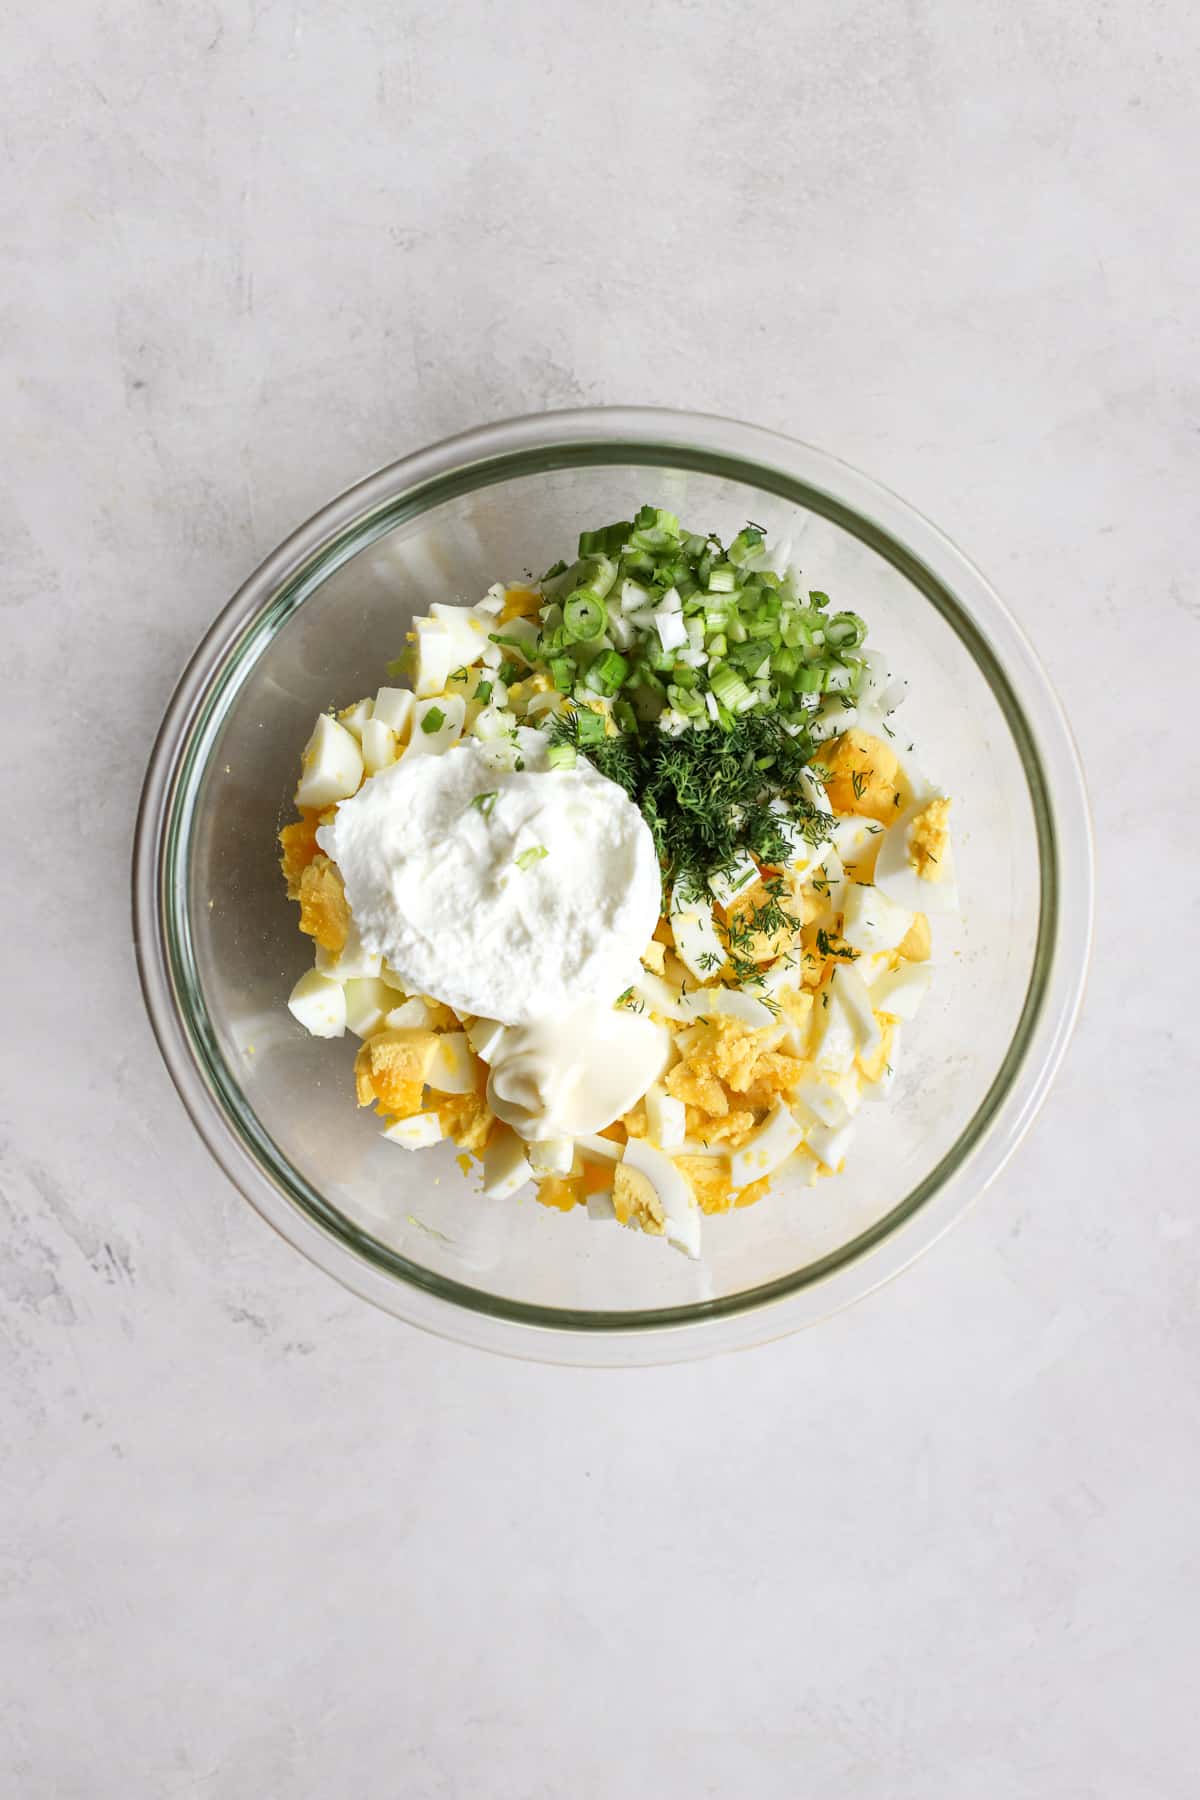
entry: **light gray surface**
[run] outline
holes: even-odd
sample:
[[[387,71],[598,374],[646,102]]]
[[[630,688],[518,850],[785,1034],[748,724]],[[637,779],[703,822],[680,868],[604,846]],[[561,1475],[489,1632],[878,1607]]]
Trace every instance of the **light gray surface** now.
[[[611,5],[97,7],[70,0],[7,35],[4,119],[5,598],[9,801],[5,962],[0,1788],[27,1797],[597,1797],[615,1794],[821,1800],[1184,1800],[1195,1793],[1197,1395],[1196,1065],[1197,275],[1194,9],[1184,5]],[[901,1282],[804,1338],[712,1365],[612,1376],[512,1365],[427,1340],[352,1301],[274,1238],[208,1165],[159,1067],[134,982],[126,910],[131,817],[152,734],[182,660],[226,594],[287,529],[356,476],[435,435],[518,410],[619,399],[723,410],[809,438],[872,470],[945,525],[991,573],[1038,640],[1078,731],[1095,798],[1101,875],[1097,956],[1082,1029],[1042,1122],[985,1202]]]

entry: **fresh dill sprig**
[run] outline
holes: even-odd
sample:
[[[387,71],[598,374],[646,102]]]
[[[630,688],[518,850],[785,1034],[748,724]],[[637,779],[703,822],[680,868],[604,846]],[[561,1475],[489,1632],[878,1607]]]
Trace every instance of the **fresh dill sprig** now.
[[[550,743],[568,744],[591,761],[600,773],[619,784],[639,807],[653,835],[666,878],[682,877],[694,896],[709,895],[711,877],[732,870],[743,847],[767,867],[786,865],[795,856],[794,836],[816,845],[827,835],[828,818],[809,798],[800,780],[813,749],[807,733],[793,734],[772,714],[739,716],[728,731],[715,726],[673,737],[652,728],[592,742],[581,741],[580,720],[591,715],[570,708],[556,716],[550,727]],[[784,812],[771,805],[772,800],[784,802]]]

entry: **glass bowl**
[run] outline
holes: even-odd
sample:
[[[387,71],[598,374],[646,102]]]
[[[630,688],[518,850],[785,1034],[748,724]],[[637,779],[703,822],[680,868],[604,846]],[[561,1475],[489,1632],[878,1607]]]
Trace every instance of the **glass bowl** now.
[[[1084,786],[1065,720],[1028,643],[984,578],[938,530],[874,481],[808,446],[729,420],[647,409],[601,409],[542,415],[479,428],[389,466],[329,505],[265,561],[217,619],[179,683],[152,754],[137,827],[134,876],[135,939],[148,1010],[168,1067],[194,1123],[225,1173],[289,1241],[357,1293],[410,1322],[460,1340],[545,1360],[615,1364],[674,1360],[765,1340],[806,1324],[867,1292],[926,1248],[998,1171],[1029,1124],[1060,1061],[1082,992],[1091,928],[1091,848]],[[936,921],[937,981],[905,1048],[892,1101],[864,1109],[845,1173],[810,1188],[781,1174],[762,1204],[705,1221],[703,1261],[693,1264],[660,1241],[544,1209],[533,1199],[486,1201],[446,1146],[414,1155],[383,1141],[373,1115],[356,1110],[351,1069],[356,1042],[313,1040],[289,1017],[285,998],[312,956],[278,872],[275,831],[290,815],[299,754],[318,711],[375,690],[415,614],[437,599],[475,601],[492,581],[540,570],[571,549],[580,528],[627,516],[648,499],[727,537],[750,518],[791,543],[807,580],[861,615],[910,687],[895,728],[953,796],[961,919]]]

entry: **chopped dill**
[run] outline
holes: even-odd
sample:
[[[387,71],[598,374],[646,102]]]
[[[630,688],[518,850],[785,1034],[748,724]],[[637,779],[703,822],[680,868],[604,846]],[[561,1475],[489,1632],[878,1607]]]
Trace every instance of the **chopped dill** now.
[[[655,730],[585,742],[580,731],[581,711],[570,708],[554,717],[549,734],[551,743],[567,744],[587,757],[600,773],[619,784],[639,807],[653,835],[666,879],[683,878],[683,891],[696,898],[712,896],[708,881],[719,873],[730,873],[743,846],[768,869],[788,864],[792,860],[796,835],[814,846],[823,841],[828,817],[810,800],[800,781],[812,753],[807,732],[793,736],[774,714],[738,716],[728,730],[715,726],[673,737]],[[769,803],[781,798],[786,806],[781,813]]]

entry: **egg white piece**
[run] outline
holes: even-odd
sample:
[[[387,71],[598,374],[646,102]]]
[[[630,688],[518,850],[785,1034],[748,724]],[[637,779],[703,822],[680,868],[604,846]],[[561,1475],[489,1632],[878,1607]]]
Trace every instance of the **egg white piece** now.
[[[716,933],[712,906],[704,896],[693,896],[684,883],[676,882],[672,891],[670,922],[678,956],[692,974],[701,981],[713,974],[725,962],[725,951]]]
[[[417,701],[444,693],[451,672],[464,661],[454,637],[446,627],[431,617],[418,617],[414,621],[415,653],[414,657],[413,690]]]
[[[577,1136],[575,1141],[578,1150],[591,1161],[609,1164],[614,1164],[622,1159],[624,1146],[597,1134],[584,1133]]]
[[[913,923],[913,913],[907,906],[900,904],[876,885],[851,882],[844,892],[842,934],[847,944],[864,953],[894,951],[909,933]]]
[[[875,866],[875,885],[900,905],[929,914],[946,914],[958,911],[958,895],[952,855],[949,844],[939,868],[939,879],[933,880],[919,875],[909,857],[909,834],[916,817],[932,796],[926,793],[907,807],[885,835]]]
[[[483,1192],[488,1198],[505,1199],[516,1193],[530,1178],[532,1173],[523,1141],[507,1126],[499,1125],[494,1127],[484,1152],[483,1171]]]
[[[633,989],[633,996],[651,1012],[659,1017],[681,1022],[698,1017],[690,1003],[694,997],[690,994],[683,998],[664,978],[644,969]]]
[[[824,1166],[833,1173],[838,1172],[844,1162],[853,1134],[853,1125],[847,1124],[835,1129],[819,1125],[810,1130],[806,1139],[807,1146]]]
[[[886,1101],[895,1087],[901,1045],[902,1027],[896,1023],[892,1029],[892,1033],[887,1062],[880,1076],[876,1081],[864,1083],[861,1091],[863,1099],[874,1102]]]
[[[421,755],[442,755],[462,737],[467,703],[459,694],[442,695],[426,700],[419,700],[414,708],[411,736],[405,754],[406,758]],[[439,721],[433,729],[427,729],[427,722],[431,717]]]
[[[876,1011],[893,1018],[910,1020],[915,1017],[929,990],[933,979],[933,964],[926,963],[902,963],[900,967],[881,976],[871,990],[872,1003]]]
[[[370,699],[362,699],[338,715],[338,722],[361,743],[363,727],[372,716],[372,703]]]
[[[702,1016],[722,1016],[734,1018],[757,1029],[764,1028],[774,1023],[775,1015],[765,1003],[753,995],[736,988],[718,987],[703,991],[707,998],[706,1010]],[[688,995],[687,1000],[695,999],[696,995]]]
[[[475,1060],[465,1032],[447,1032],[439,1034],[436,1049],[426,1076],[427,1084],[437,1091],[450,1094],[463,1094],[473,1092],[476,1084]]]
[[[805,1137],[805,1126],[786,1105],[777,1102],[766,1119],[744,1142],[731,1152],[730,1162],[733,1184],[737,1189],[772,1173],[797,1149]]]
[[[533,1174],[540,1176],[564,1176],[569,1174],[573,1166],[575,1149],[574,1142],[569,1136],[530,1141],[527,1146],[527,1155]]]
[[[668,1094],[656,1082],[646,1091],[645,1100],[649,1138],[652,1144],[665,1151],[676,1149],[683,1143],[686,1133],[686,1109],[683,1102]]]
[[[377,977],[347,979],[344,988],[346,1026],[357,1036],[364,1039],[382,1027],[395,999],[394,991],[389,988]]]
[[[837,984],[837,971],[830,985],[817,1001],[814,1010],[813,1045],[812,1058],[818,1068],[843,1074],[852,1068],[858,1048],[858,1034],[842,1000]]]
[[[885,829],[874,819],[859,815],[847,815],[837,820],[831,831],[831,841],[841,859],[846,872],[859,882],[869,882]]]
[[[340,983],[313,969],[302,975],[293,988],[287,1003],[292,1014],[311,1035],[323,1038],[342,1037],[346,1031],[347,1015],[345,992]]]
[[[426,1002],[421,997],[413,997],[405,1000],[386,1014],[384,1023],[388,1029],[417,1029],[428,1028],[433,1016]],[[394,1001],[395,997],[395,990],[390,990]]]
[[[387,1140],[409,1150],[428,1148],[442,1140],[444,1135],[436,1112],[424,1112],[396,1121],[380,1133]]]
[[[740,849],[729,869],[709,874],[709,885],[715,900],[726,909],[761,878],[758,865],[748,851]]]
[[[474,609],[435,602],[430,609],[433,620],[445,629],[455,648],[456,660],[452,667],[468,666],[481,659],[485,649],[490,643],[490,633],[498,629],[492,616]]]
[[[856,1039],[857,1054],[867,1063],[882,1045],[882,1034],[872,1006],[871,993],[851,965],[842,965],[837,970],[835,976],[839,1001],[851,1023]]]
[[[485,1063],[491,1063],[498,1049],[505,1029],[503,1025],[494,1020],[480,1017],[475,1019],[467,1029],[466,1035],[473,1053]]]
[[[302,755],[302,772],[295,796],[297,807],[322,809],[355,793],[363,779],[363,761],[359,743],[351,731],[327,714],[320,714]]]
[[[411,721],[415,700],[412,690],[381,686],[377,693],[373,704],[372,717],[388,727],[398,738],[402,737]]]
[[[315,967],[322,973],[340,982],[382,976],[382,958],[379,953],[368,951],[364,945],[353,918],[351,918],[347,938],[341,950],[335,954],[318,945],[315,950]]]
[[[391,728],[379,720],[372,718],[365,721],[362,727],[360,738],[364,767],[367,774],[372,775],[395,761],[398,754],[398,744],[394,733]]]
[[[664,1232],[671,1245],[695,1260],[700,1251],[700,1213],[687,1180],[667,1156],[643,1140],[631,1139],[625,1148],[623,1160],[646,1177],[655,1189],[664,1211]]]
[[[841,1074],[814,1072],[806,1076],[790,1090],[791,1103],[799,1109],[807,1109],[814,1121],[835,1130],[847,1123],[857,1110],[862,1096],[862,1090],[857,1073],[850,1069]]]

